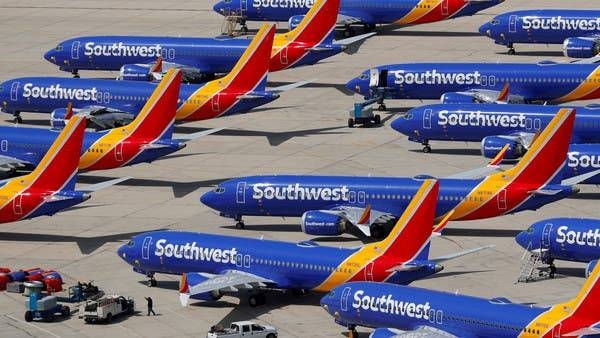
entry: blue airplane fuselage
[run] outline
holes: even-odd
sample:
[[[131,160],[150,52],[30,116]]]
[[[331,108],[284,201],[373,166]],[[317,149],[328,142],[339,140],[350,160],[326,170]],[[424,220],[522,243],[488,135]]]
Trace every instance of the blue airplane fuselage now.
[[[406,287],[384,283],[360,282],[350,282],[337,287],[321,299],[321,304],[330,315],[338,314],[336,322],[343,325],[357,325],[376,328],[390,328],[411,331],[423,326],[442,330],[457,337],[515,337],[526,330],[532,329],[531,334],[540,334],[540,328],[529,324],[549,308],[537,307],[512,303],[505,298],[485,299],[453,293],[443,292],[411,287]]]
[[[467,3],[462,0],[447,0],[425,3],[421,0],[373,0],[369,1],[357,0],[341,0],[340,15],[358,19],[360,23],[369,25],[395,23],[402,25],[413,24],[437,21],[449,18],[455,18],[463,16],[470,16],[480,11],[503,2],[503,0],[493,0],[481,2],[473,2]],[[215,12],[224,15],[240,15],[244,20],[253,21],[287,21],[294,16],[305,15],[315,2],[314,0],[225,0],[217,3],[213,8]],[[417,16],[415,12],[421,12]]]
[[[305,176],[279,175],[277,176],[253,176],[232,179],[221,183],[213,190],[202,195],[201,202],[218,211],[225,217],[237,218],[245,215],[252,216],[279,216],[298,217],[310,210],[330,210],[346,206],[360,208],[371,206],[372,209],[400,216],[421,185],[421,180],[410,178],[331,176]],[[479,179],[440,179],[440,190],[436,212],[437,217],[444,215],[466,199],[476,198],[468,195],[483,181]],[[536,209],[552,201],[559,200],[573,192],[569,188],[554,195],[534,195],[510,212]],[[516,192],[507,191],[506,199],[511,199],[511,194]]]
[[[120,81],[97,79],[82,79],[51,77],[25,77],[8,80],[0,84],[0,107],[3,112],[13,114],[20,112],[35,112],[50,113],[57,109],[65,108],[71,102],[73,109],[79,109],[97,106],[110,108],[136,116],[145,104],[156,88],[156,83],[132,81]],[[247,100],[239,100],[221,116],[246,112],[253,108],[275,100],[279,95],[267,91],[263,93],[264,97]],[[200,102],[199,93],[203,86],[194,84],[181,84],[179,98],[178,111],[187,103],[189,107]]]
[[[581,262],[587,263],[600,258],[600,220],[580,218],[554,218],[537,222],[533,224],[525,231],[518,234],[516,238],[517,243],[524,248],[531,251],[541,249],[543,259],[548,261],[554,259]]]
[[[509,46],[515,43],[563,44],[568,38],[592,38],[591,43],[600,30],[600,10],[548,9],[532,10],[513,11],[501,14],[481,26],[478,32],[493,39],[497,44]]]
[[[536,101],[565,102],[577,100],[600,98],[600,91],[596,85],[600,75],[600,67],[594,64],[565,64],[551,63],[529,64],[508,63],[504,64],[482,63],[414,63],[410,64],[385,65],[374,67],[379,71],[377,88],[385,88],[384,99],[440,99],[444,102],[456,102],[457,98],[448,95],[459,96],[459,103],[473,102],[472,97],[459,94],[471,90],[490,91],[498,95],[508,83],[510,97],[527,103]],[[371,70],[366,70],[359,76],[349,81],[346,85],[348,89],[362,95],[367,99],[378,97],[381,93],[374,89]]]

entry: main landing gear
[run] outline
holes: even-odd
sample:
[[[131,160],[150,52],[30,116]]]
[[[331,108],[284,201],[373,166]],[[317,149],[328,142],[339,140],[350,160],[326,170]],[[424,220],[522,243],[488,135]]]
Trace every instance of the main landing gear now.
[[[349,325],[348,328],[348,338],[358,338],[359,336],[358,331],[357,333],[356,326],[354,325]]]
[[[72,70],[73,79],[74,78],[80,78],[80,76],[78,72],[78,70]]]
[[[265,294],[261,292],[262,293],[251,294],[248,299],[248,303],[250,307],[257,307],[257,306],[266,304],[266,298]]]
[[[19,113],[18,111],[13,114],[14,118],[14,123],[18,124],[22,124],[23,122],[23,120],[21,116],[20,115],[20,111]]]
[[[157,281],[154,277],[154,273],[150,273],[148,274],[149,280],[147,282],[147,286],[150,287],[156,287],[157,285]]]
[[[242,216],[240,215],[235,217],[234,220],[237,221],[236,226],[237,229],[244,229],[245,227],[245,225],[242,219]]]

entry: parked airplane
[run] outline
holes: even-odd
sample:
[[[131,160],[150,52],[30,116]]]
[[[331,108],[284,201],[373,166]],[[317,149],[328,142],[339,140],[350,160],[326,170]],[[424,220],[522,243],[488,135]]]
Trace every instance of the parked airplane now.
[[[295,243],[188,232],[156,231],[138,235],[118,249],[118,255],[137,271],[151,277],[150,285],[157,285],[153,277],[155,273],[182,274],[181,299],[183,305],[187,304],[189,298],[203,300],[216,300],[226,292],[235,292],[242,288],[250,289],[249,305],[254,306],[265,302],[263,289],[286,289],[327,291],[345,281],[368,280],[407,284],[414,280],[437,273],[443,269],[440,262],[484,249],[478,248],[442,257],[430,259],[428,255],[431,237],[445,226],[447,219],[434,228],[433,222],[439,185],[435,180],[420,181],[420,188],[402,216],[386,239],[354,248],[322,247],[311,241]]]
[[[504,297],[488,299],[420,288],[381,283],[365,282],[355,282],[343,284],[335,288],[320,300],[322,307],[335,318],[336,322],[349,328],[351,333],[355,333],[356,326],[364,326],[377,328],[370,337],[564,337],[587,336],[600,334],[600,313],[597,308],[600,297],[600,264],[592,272],[575,298],[566,302],[544,307],[513,303]],[[349,337],[358,337],[350,333]]]
[[[364,234],[379,237],[385,232],[381,223],[397,217],[403,212],[420,185],[420,181],[412,178],[380,177],[279,175],[275,176],[254,176],[237,178],[220,183],[215,189],[202,195],[201,202],[220,212],[221,216],[235,218],[238,228],[243,228],[242,215],[302,217],[302,231],[314,235],[339,235],[350,225],[357,226]],[[575,117],[574,109],[562,109],[534,142],[521,161],[514,167],[501,173],[495,173],[483,178],[480,171],[463,173],[449,178],[440,179],[441,190],[436,211],[439,218],[453,211],[450,220],[467,220],[487,218],[527,210],[537,209],[546,204],[569,196],[579,190],[571,186],[573,180],[569,181],[569,185],[564,185],[557,174],[564,164]]]
[[[479,28],[480,33],[489,37],[494,40],[496,44],[507,46],[509,49],[508,53],[512,55],[516,53],[514,43],[562,44],[564,55],[568,57],[579,58],[590,58],[600,53],[600,11],[596,10],[548,9],[538,9],[507,12],[497,16]]]
[[[440,104],[426,105],[414,108],[392,122],[391,127],[395,130],[407,136],[410,141],[421,143],[424,147],[423,152],[431,152],[430,141],[452,141],[481,142],[483,155],[490,158],[495,157],[500,149],[506,144],[511,145],[504,159],[515,159],[521,157],[529,147],[535,135],[545,128],[559,110],[564,107],[552,106],[512,104],[508,105],[496,105],[466,104]],[[600,143],[600,107],[592,106],[588,107],[576,107],[577,113],[571,143]]]
[[[2,111],[13,114],[20,121],[20,111],[51,112],[53,121],[60,124],[64,118],[65,112],[64,107],[71,102],[75,111],[83,112],[91,116],[94,122],[101,120],[100,127],[108,125],[117,126],[128,123],[142,108],[157,85],[153,83],[130,81],[119,81],[92,79],[73,79],[54,77],[28,77],[12,79],[0,84],[0,99]],[[266,90],[268,64],[274,33],[274,26],[265,24],[260,30],[233,69],[228,75],[202,85],[182,84],[179,96],[180,103],[176,115],[176,121],[192,121],[209,119],[234,114],[243,113],[279,98],[279,92],[299,86],[305,83],[299,83]]]
[[[185,142],[213,133],[222,129],[213,129],[194,134],[188,135],[181,139],[172,139],[173,126],[182,75],[180,71],[174,69],[169,71],[152,94],[140,112],[130,124],[122,127],[100,132],[85,132],[79,170],[90,170],[109,169],[146,162],[150,162],[179,150],[186,146]],[[0,170],[10,174],[18,167],[36,168],[59,134],[58,130],[50,130],[38,128],[27,128],[7,126],[0,126]],[[69,116],[73,113],[68,111],[65,115]]]
[[[539,257],[543,263],[547,264],[554,268],[554,260],[564,260],[588,263],[587,272],[591,271],[600,257],[600,220],[579,218],[554,218],[537,222],[530,226],[527,230],[520,233],[516,236],[516,242],[523,248]]]
[[[80,152],[86,123],[85,118],[79,117],[73,117],[62,131],[38,165],[30,174],[3,181],[0,187],[0,223],[5,223],[47,215],[51,215],[82,202],[90,198],[90,193],[121,182],[126,179],[117,179],[88,186],[80,190],[75,190]]]
[[[138,80],[147,80],[159,76],[161,72],[152,72],[156,59],[161,57],[163,69],[175,67],[184,70],[186,81],[204,81],[216,75],[231,71],[251,42],[244,38],[205,38],[183,37],[137,36],[84,36],[70,39],[59,43],[56,48],[47,52],[44,57],[50,62],[57,65],[61,70],[71,72],[78,77],[78,70],[102,70],[113,71],[120,70],[121,79]],[[364,40],[375,33],[338,41],[333,41],[333,31],[339,8],[340,0],[317,0],[314,7],[300,23],[290,32],[276,35],[271,47],[269,71],[276,71],[288,68],[314,64],[321,60],[343,52],[353,54]]]
[[[404,26],[440,21],[447,19],[473,15],[478,12],[503,2],[503,0],[374,0],[365,2],[349,0],[342,0],[338,20],[338,24],[346,26],[346,36],[352,35],[353,31],[349,25],[354,24],[363,24],[367,30],[374,30],[377,24],[394,24]],[[318,3],[312,0],[289,1],[285,0],[221,0],[213,7],[214,11],[227,17],[235,17],[244,30],[246,26],[246,21],[289,21],[290,26],[302,19],[309,9]]]
[[[346,84],[347,88],[369,99],[377,99],[381,110],[385,110],[384,99],[439,99],[443,103],[505,103],[519,103],[546,102],[559,103],[600,98],[600,66],[593,63],[597,61],[596,58],[573,63],[558,63],[547,61],[536,64],[501,63],[417,63],[385,65],[367,70]]]

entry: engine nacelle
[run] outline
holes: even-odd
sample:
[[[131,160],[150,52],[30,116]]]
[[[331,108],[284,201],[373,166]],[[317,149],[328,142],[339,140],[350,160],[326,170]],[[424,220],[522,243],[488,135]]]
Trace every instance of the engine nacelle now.
[[[585,275],[586,273],[586,279],[591,274],[598,262],[598,260],[593,260],[589,262],[586,268]]]
[[[151,70],[150,66],[141,64],[126,64],[121,67],[119,74],[119,80],[140,81],[152,81],[157,80],[155,75],[149,70]]]
[[[594,39],[588,38],[581,38],[576,37],[572,38],[564,39],[563,46],[563,52],[566,57],[575,58],[590,58],[600,53],[600,45],[598,41]]]
[[[197,273],[188,273],[183,275],[180,283],[180,292],[189,292],[189,287],[199,284],[209,279]],[[198,300],[210,301],[214,301],[219,299],[224,295],[218,290],[214,290],[212,291],[190,295],[190,298]]]
[[[449,93],[445,93],[441,96],[440,101],[441,99],[441,103],[448,104],[472,103],[476,103],[476,101],[472,96],[458,93],[450,92]]]
[[[61,129],[65,127],[67,121],[66,120],[68,109],[64,108],[59,108],[52,111],[50,121],[51,127],[54,129]]]
[[[525,154],[526,150],[521,143],[513,139],[506,138],[497,136],[488,136],[483,139],[481,143],[481,150],[484,157],[491,159],[495,157],[506,144],[509,144],[509,147],[506,154],[505,153],[504,159],[517,159],[521,157]]]
[[[321,211],[307,211],[302,215],[301,227],[303,232],[310,235],[329,236],[337,236],[342,234],[346,229],[346,220],[339,216],[329,213]]]
[[[290,31],[296,28],[301,22],[304,18],[306,16],[302,15],[296,15],[289,18],[288,23],[289,29]]]

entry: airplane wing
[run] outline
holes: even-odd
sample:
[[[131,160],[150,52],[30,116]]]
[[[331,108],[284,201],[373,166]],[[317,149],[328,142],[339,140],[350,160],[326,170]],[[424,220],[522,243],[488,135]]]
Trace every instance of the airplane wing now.
[[[377,34],[376,32],[368,33],[348,38],[334,41],[333,44],[342,46],[344,53],[351,55],[357,53],[361,45],[369,38]]]
[[[564,334],[563,335],[567,337],[572,337],[589,336],[596,335],[600,334],[600,328],[590,327],[580,329]]]
[[[0,155],[0,172],[8,172],[13,170],[14,169],[25,166],[26,165],[36,165],[39,161],[40,160],[34,161],[36,160],[26,160],[8,156]]]
[[[566,179],[561,182],[561,185],[564,185],[569,186],[578,184],[586,180],[599,174],[600,174],[600,169],[594,171],[583,174]]]
[[[485,167],[478,168],[446,177],[446,178],[459,179],[471,179],[484,177],[496,171],[500,170],[500,164],[503,160],[506,153],[510,145],[506,144],[498,153],[495,158],[490,161]]]
[[[133,106],[109,107],[98,105],[91,105],[83,108],[74,108],[73,110],[76,114],[85,116],[91,124],[99,130],[109,129],[129,124],[135,117],[137,113],[135,108]]]
[[[431,327],[427,326],[421,326],[409,331],[404,331],[396,329],[390,328],[379,328],[373,331],[370,336],[372,338],[439,338],[457,338],[458,336],[453,335],[445,331]],[[469,337],[467,336],[461,336],[462,337]]]
[[[370,226],[377,221],[387,221],[399,217],[388,212],[384,212],[372,209],[370,205],[364,208],[349,206],[341,206],[331,210],[322,210],[322,212],[336,215],[343,218],[358,228],[361,232],[367,236],[371,236],[370,230]]]
[[[266,287],[266,284],[275,284],[275,281],[252,274],[236,270],[227,270],[222,274],[214,275],[206,274],[202,274],[207,279],[197,284],[189,286],[188,285],[187,292],[180,292],[180,301],[183,306],[187,305],[190,296],[217,290],[233,291],[234,292],[240,289],[249,289]]]
[[[346,11],[340,11],[337,18],[337,25],[339,26],[343,26],[355,24],[363,23],[364,20],[360,16],[345,12]]]
[[[277,93],[286,91],[292,89],[300,87],[315,81],[318,79],[311,79],[309,80],[301,81],[286,85],[279,86],[277,87],[267,88],[268,91]]]
[[[430,261],[434,261],[434,262],[438,263],[450,260],[464,256],[473,253],[488,249],[495,247],[495,245],[486,245],[488,246],[483,246],[459,252],[453,253],[448,255],[440,256],[435,258],[431,258]]]

